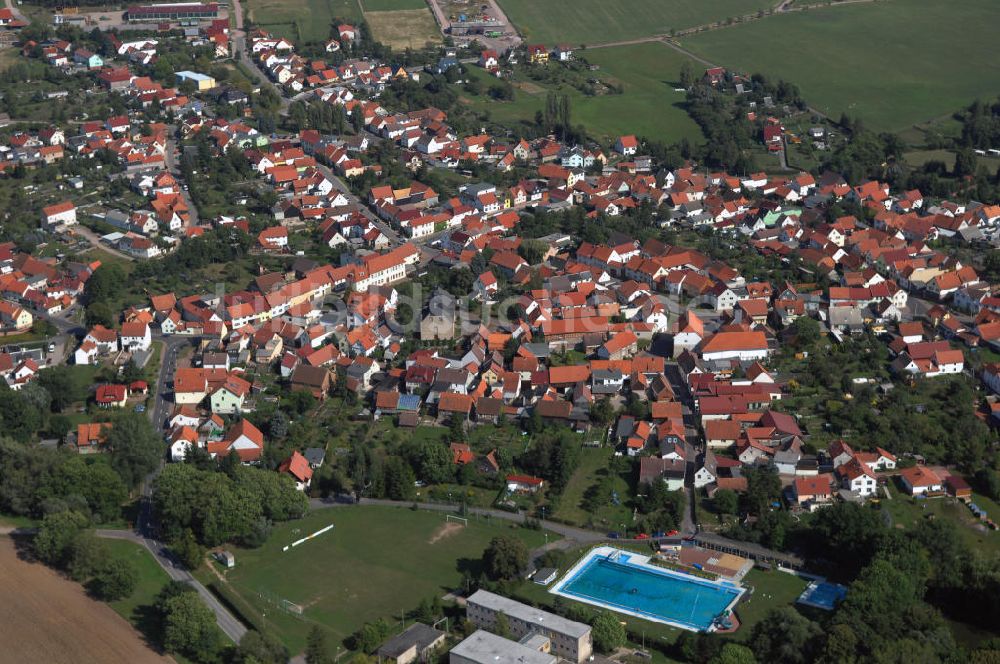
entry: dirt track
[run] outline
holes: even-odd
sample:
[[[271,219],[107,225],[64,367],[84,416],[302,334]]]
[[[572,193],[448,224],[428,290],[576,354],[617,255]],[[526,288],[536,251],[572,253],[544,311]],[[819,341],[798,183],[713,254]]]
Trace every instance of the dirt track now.
[[[0,664],[44,663],[49,664],[166,664],[174,661],[150,650],[127,622],[106,605],[89,598],[80,585],[65,579],[43,565],[28,563],[18,559],[12,539],[0,536],[0,626]]]

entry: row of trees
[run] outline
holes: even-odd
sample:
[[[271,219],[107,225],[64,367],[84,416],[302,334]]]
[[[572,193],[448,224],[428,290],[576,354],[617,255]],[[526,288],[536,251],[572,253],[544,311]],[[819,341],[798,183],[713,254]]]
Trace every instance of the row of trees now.
[[[49,514],[42,520],[33,543],[33,551],[38,559],[47,564],[64,571],[73,579],[85,584],[90,592],[100,599],[107,601],[119,600],[132,595],[138,581],[138,572],[132,560],[113,556],[106,542],[97,538],[89,528],[91,520],[84,514],[70,509]]]
[[[169,464],[156,480],[153,497],[155,513],[166,540],[183,543],[189,531],[200,545],[213,546],[232,540],[253,547],[262,545],[270,532],[272,523],[300,518],[308,508],[308,500],[302,492],[297,491],[291,478],[267,470],[230,463],[225,466],[226,472],[200,469],[195,464]]]
[[[12,514],[37,517],[70,509],[101,522],[109,522],[118,518],[129,491],[138,485],[142,478],[156,466],[162,454],[162,443],[147,420],[130,412],[115,418],[107,432],[107,442],[110,452],[107,458],[89,460],[66,450],[31,446],[8,439],[0,439],[0,510]]]

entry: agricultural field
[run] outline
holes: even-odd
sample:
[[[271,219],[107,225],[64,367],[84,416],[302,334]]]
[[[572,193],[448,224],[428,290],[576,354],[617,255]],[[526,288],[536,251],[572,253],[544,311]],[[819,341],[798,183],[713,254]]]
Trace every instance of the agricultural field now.
[[[361,0],[365,12],[386,12],[410,10],[421,9],[427,9],[428,6],[425,0]]]
[[[552,91],[570,96],[573,124],[583,123],[591,135],[600,140],[613,141],[618,135],[631,133],[670,143],[685,137],[696,142],[702,140],[701,130],[683,108],[685,93],[675,91],[684,56],[658,42],[637,45],[577,51],[577,56],[600,68],[593,75],[605,82],[622,86],[623,94],[587,96],[571,86],[543,86],[531,80],[514,80],[515,98],[512,102],[494,102],[484,92],[492,79],[479,68],[471,67],[471,75],[482,78],[484,93],[479,97],[466,97],[466,102],[478,110],[488,110],[492,120],[507,123],[522,121],[532,122],[536,112],[543,109],[547,93]],[[561,66],[551,62],[550,67]]]
[[[317,623],[327,630],[332,641],[341,642],[365,623],[380,618],[392,619],[416,608],[421,600],[441,596],[460,585],[465,569],[477,575],[481,556],[492,537],[503,534],[522,538],[531,549],[545,542],[545,534],[506,522],[478,521],[471,516],[467,526],[445,520],[445,514],[391,507],[342,507],[311,512],[306,518],[277,527],[266,544],[258,550],[235,550],[237,566],[225,573],[226,586],[238,594],[258,620],[277,633],[294,652],[303,647],[310,628]],[[284,546],[333,523],[334,529],[283,553]],[[283,600],[302,606],[302,616],[278,609]]]
[[[43,661],[53,664],[139,664],[166,663],[174,661],[152,651],[137,632],[109,606],[89,598],[83,587],[39,563],[30,563],[20,558],[11,538],[0,538],[0,615],[4,628],[0,633],[1,660],[11,662]],[[145,588],[146,575],[143,571],[141,589]]]
[[[712,23],[769,9],[775,4],[773,0],[498,0],[510,20],[529,42],[540,42],[551,46],[561,42],[575,45],[613,42],[667,34],[672,30],[678,30]]]
[[[374,11],[367,7],[373,2],[366,3],[365,18],[376,40],[397,50],[409,48],[418,49],[425,47],[429,43],[440,43],[441,39],[440,29],[427,5],[418,8]],[[386,6],[409,4],[404,0],[378,0],[373,4]]]
[[[762,20],[684,38],[681,45],[709,61],[746,73],[759,72],[797,84],[810,105],[836,119],[844,112],[862,119],[870,129],[895,132],[952,113],[979,97],[992,100],[1000,86],[1000,45],[994,37],[997,5],[991,0],[971,0],[957,4],[943,0],[891,0],[838,6],[766,17]]]
[[[361,20],[361,10],[356,0],[249,0],[247,4],[248,17],[256,25],[288,39],[305,42],[315,42],[324,41],[331,36],[331,24],[334,18],[355,21]]]

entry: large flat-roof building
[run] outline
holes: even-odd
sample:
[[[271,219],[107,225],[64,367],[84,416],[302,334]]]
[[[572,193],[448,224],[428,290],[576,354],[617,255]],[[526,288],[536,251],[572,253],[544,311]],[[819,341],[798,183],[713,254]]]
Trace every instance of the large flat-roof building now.
[[[448,664],[556,664],[558,658],[543,650],[531,647],[534,643],[534,639],[545,639],[541,637],[533,637],[529,644],[520,643],[504,638],[483,630],[478,630],[450,650]]]
[[[129,22],[147,22],[172,21],[188,19],[213,19],[218,18],[218,3],[207,3],[189,2],[187,3],[177,3],[130,6],[124,15]]]
[[[583,662],[591,656],[593,650],[590,626],[576,622],[484,590],[478,590],[467,599],[467,619],[479,628],[486,629],[495,629],[497,617],[501,613],[506,616],[511,634],[519,639],[527,635],[539,634],[550,639],[552,652],[559,657],[574,662]]]
[[[194,85],[196,90],[201,91],[210,90],[216,87],[216,82],[214,77],[196,72],[184,70],[175,73],[177,84],[180,85],[186,82],[190,82]]]

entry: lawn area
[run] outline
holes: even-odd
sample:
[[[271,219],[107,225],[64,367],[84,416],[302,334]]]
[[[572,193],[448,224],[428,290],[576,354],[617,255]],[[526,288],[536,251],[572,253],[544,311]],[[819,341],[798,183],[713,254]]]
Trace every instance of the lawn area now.
[[[301,42],[315,42],[324,41],[330,37],[331,24],[334,18],[358,22],[361,18],[361,12],[356,0],[249,0],[247,5],[248,17],[258,26],[268,30],[277,35]]]
[[[577,56],[601,68],[592,74],[603,80],[623,87],[623,94],[587,96],[571,86],[563,85],[556,88],[544,87],[531,80],[515,81],[516,93],[513,102],[497,102],[488,97],[485,91],[492,79],[478,67],[470,67],[470,75],[483,78],[484,93],[477,97],[465,97],[466,101],[479,110],[488,110],[492,119],[501,123],[534,122],[535,112],[543,109],[549,90],[569,96],[571,103],[572,123],[582,123],[594,138],[608,142],[623,134],[634,134],[669,143],[686,137],[694,141],[702,140],[701,130],[684,109],[685,93],[674,91],[685,56],[661,44],[650,43],[631,46],[597,49],[579,52]]]
[[[583,43],[603,43],[668,33],[672,30],[694,27],[770,8],[776,3],[770,0],[511,0],[498,0],[508,17],[529,42],[542,42],[551,46],[558,42],[566,42],[576,45]]]
[[[582,448],[580,462],[559,500],[559,504],[553,515],[556,519],[583,526],[590,523],[598,529],[620,530],[620,523],[632,524],[632,511],[626,504],[632,495],[626,478],[613,473],[612,487],[618,494],[621,505],[616,505],[609,503],[592,512],[588,512],[582,504],[587,491],[598,482],[602,474],[611,472],[610,467],[612,450],[608,448]]]
[[[1000,84],[1000,43],[995,39],[996,3],[992,0],[968,0],[959,4],[945,0],[887,0],[771,16],[762,20],[684,38],[682,45],[708,60],[747,73],[760,72],[796,83],[809,104],[837,119],[843,111],[862,118],[870,129],[899,130],[955,111],[978,97],[993,99]]]
[[[766,571],[753,568],[744,579],[742,585],[754,588],[754,592],[750,599],[737,605],[735,612],[741,623],[741,627],[733,637],[739,640],[746,640],[753,628],[771,609],[783,606],[792,605],[808,584],[806,580],[795,575],[777,571]]]
[[[422,599],[440,596],[459,586],[465,569],[478,573],[479,559],[491,539],[501,533],[522,538],[530,549],[545,543],[544,533],[505,522],[478,521],[471,517],[468,527],[446,526],[444,514],[389,507],[342,507],[311,512],[306,518],[277,527],[266,544],[258,550],[236,549],[236,567],[226,573],[227,582],[258,611],[266,614],[264,621],[296,653],[303,647],[311,625],[318,624],[328,631],[332,642],[340,642],[364,624],[377,618],[398,621],[401,612],[413,611]],[[283,546],[332,523],[336,528],[283,553]],[[303,616],[280,612],[275,605],[281,598],[303,606]]]
[[[428,43],[440,43],[442,36],[438,25],[429,9],[425,6],[417,8],[386,11],[370,11],[366,9],[365,16],[374,37],[379,42],[398,50],[409,48],[414,49],[424,48]],[[394,0],[384,4],[394,4]]]
[[[928,518],[940,518],[955,521],[958,531],[969,547],[986,556],[1000,556],[1000,532],[980,529],[980,523],[965,505],[950,497],[940,497],[917,500],[901,493],[896,486],[890,485],[891,500],[883,499],[880,503],[882,508],[888,510],[896,527],[911,527],[921,520]],[[1000,515],[1000,505],[979,494],[974,494],[973,501],[988,512],[994,520]]]
[[[110,550],[112,556],[116,558],[127,558],[132,560],[138,573],[139,580],[133,594],[125,599],[108,603],[116,612],[130,622],[141,632],[146,633],[144,626],[148,629],[149,625],[143,622],[149,618],[148,610],[152,605],[156,595],[170,579],[166,573],[144,547],[128,540],[103,540]]]
[[[934,150],[917,150],[905,153],[904,158],[908,165],[915,167],[921,167],[925,164],[932,161],[939,161],[944,163],[949,170],[953,169],[956,156],[953,151],[945,149],[938,149]]]

